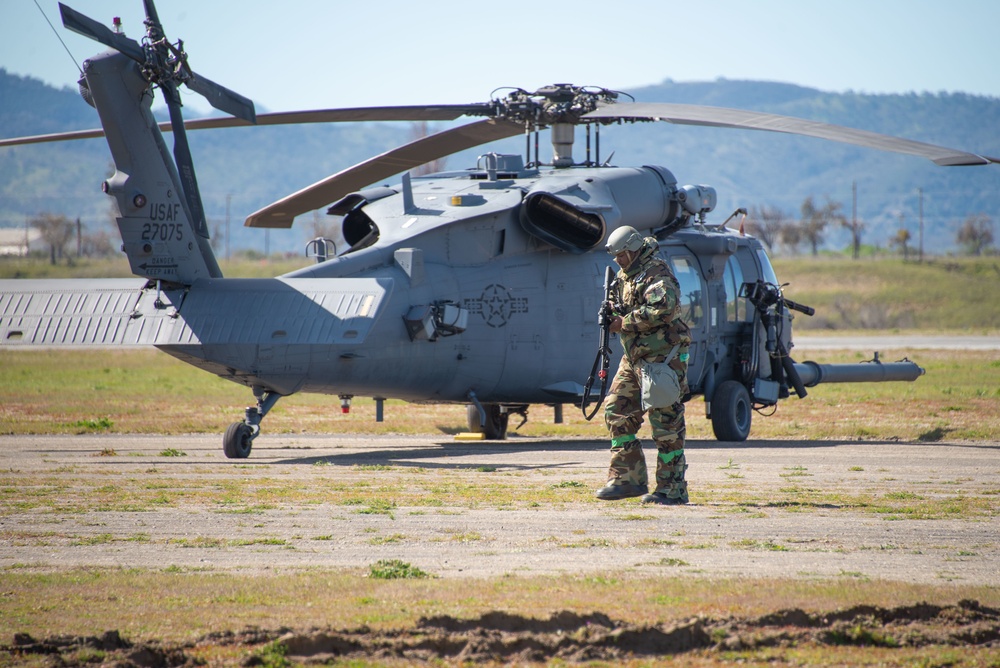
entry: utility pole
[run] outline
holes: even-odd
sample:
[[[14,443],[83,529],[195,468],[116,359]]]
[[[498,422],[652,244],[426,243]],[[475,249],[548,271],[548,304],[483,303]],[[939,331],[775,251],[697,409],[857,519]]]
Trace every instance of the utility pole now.
[[[857,217],[857,182],[852,180],[852,221],[851,225],[852,243],[852,256],[855,261],[859,258],[860,250],[859,246],[860,244]]]
[[[921,264],[923,260],[924,238],[924,228],[923,205],[923,193],[922,188],[918,188],[919,202],[919,261]]]
[[[230,225],[231,219],[230,215],[232,194],[227,194],[226,199],[226,231],[225,254],[226,260],[230,261]]]

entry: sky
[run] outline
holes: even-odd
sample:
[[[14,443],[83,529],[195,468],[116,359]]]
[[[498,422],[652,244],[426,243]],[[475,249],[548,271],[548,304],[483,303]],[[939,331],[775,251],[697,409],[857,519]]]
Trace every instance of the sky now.
[[[762,80],[797,84],[831,92],[853,91],[862,93],[961,92],[1000,98],[1000,1],[994,0],[752,0],[546,1],[392,0],[347,2],[338,0],[158,0],[157,7],[168,38],[183,39],[193,70],[254,100],[260,112],[341,107],[479,102],[488,100],[494,88],[515,86],[530,90],[555,82],[632,89],[665,81]],[[0,0],[0,66],[12,74],[29,75],[55,86],[76,86],[79,62],[104,48],[62,27],[56,0]],[[114,16],[121,16],[126,34],[134,38],[143,35],[141,0],[65,0],[73,8],[109,26]],[[202,114],[210,109],[201,97],[188,92],[184,104]],[[73,56],[68,55],[38,8],[42,8]]]

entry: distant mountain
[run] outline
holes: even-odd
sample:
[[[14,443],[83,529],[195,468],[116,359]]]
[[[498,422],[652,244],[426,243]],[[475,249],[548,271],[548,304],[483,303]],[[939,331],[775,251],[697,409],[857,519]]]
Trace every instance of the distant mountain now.
[[[882,245],[904,224],[916,238],[918,218],[918,189],[922,189],[927,250],[953,249],[957,226],[970,214],[985,213],[1000,223],[1000,166],[941,168],[926,160],[816,140],[769,133],[651,123],[612,125],[601,129],[601,160],[613,155],[613,164],[659,164],[671,169],[681,183],[712,184],[719,193],[718,221],[738,206],[772,205],[797,218],[802,200],[811,195],[821,204],[829,196],[850,216],[852,183],[857,182],[859,218],[867,223],[863,242]],[[412,139],[412,126],[402,123],[243,128],[189,133],[209,223],[221,238],[229,204],[232,248],[264,249],[265,235],[270,249],[300,252],[311,233],[309,220],[301,221],[294,230],[265,232],[241,227],[243,218],[255,209],[339,170]],[[629,91],[638,101],[673,102],[742,108],[796,116],[910,138],[1000,157],[1000,99],[960,94],[873,95],[854,93],[830,93],[782,83],[720,80],[684,84],[667,80],[659,85]],[[93,226],[108,225],[110,204],[98,187],[112,169],[107,145],[101,139],[0,149],[0,226],[23,226],[26,218],[43,211],[63,213]],[[14,76],[0,68],[0,134],[10,137],[100,126],[96,114],[73,89],[54,89],[35,79]],[[447,161],[450,168],[472,167],[476,156],[488,150],[522,153],[525,141],[517,138],[453,156]],[[845,233],[831,229],[827,246],[841,248],[848,244]],[[576,159],[583,159],[584,144],[581,132],[576,145]]]

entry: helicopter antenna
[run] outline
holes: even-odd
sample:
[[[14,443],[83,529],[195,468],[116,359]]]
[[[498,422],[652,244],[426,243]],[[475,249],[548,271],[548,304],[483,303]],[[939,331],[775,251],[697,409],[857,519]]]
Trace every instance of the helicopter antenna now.
[[[78,72],[82,74],[82,69],[79,63],[53,25],[38,2],[38,0],[34,0],[34,3],[45,20],[75,65]]]
[[[721,230],[727,226],[729,222],[738,216],[742,216],[740,227],[741,233],[744,229],[744,223],[748,213],[746,208],[740,207],[735,210],[725,221],[716,227],[716,228]]]

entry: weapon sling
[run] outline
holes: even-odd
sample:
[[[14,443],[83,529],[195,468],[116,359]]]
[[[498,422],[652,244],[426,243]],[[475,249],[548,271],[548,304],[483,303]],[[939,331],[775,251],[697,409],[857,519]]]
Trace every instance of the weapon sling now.
[[[600,344],[589,376],[586,383],[581,403],[581,409],[586,420],[590,420],[595,416],[607,395],[608,381],[611,354],[610,343],[610,326],[613,316],[611,304],[611,291],[614,279],[613,269],[608,265],[605,272],[603,295],[603,299],[598,316],[598,320],[600,331]],[[600,385],[599,395],[591,412],[588,415],[588,405],[591,401],[592,392],[595,382],[599,377]]]

